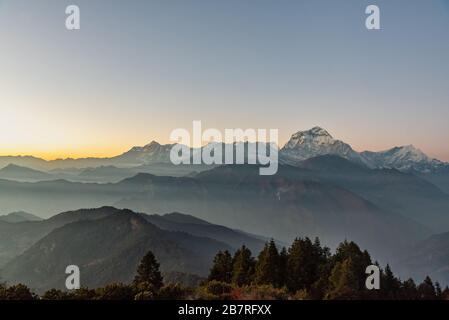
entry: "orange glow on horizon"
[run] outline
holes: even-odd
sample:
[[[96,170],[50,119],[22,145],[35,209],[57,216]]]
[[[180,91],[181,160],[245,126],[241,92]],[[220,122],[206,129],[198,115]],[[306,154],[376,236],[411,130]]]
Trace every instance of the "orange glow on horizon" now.
[[[21,150],[11,149],[4,149],[0,150],[0,157],[7,156],[31,156],[48,161],[63,159],[100,158],[108,158],[118,156],[128,151],[135,146],[143,146],[147,143],[141,144],[130,144],[111,147],[95,147],[49,150],[40,150],[36,148],[25,148]],[[436,158],[442,161],[449,161],[449,153],[437,155],[433,151],[421,149],[422,151],[432,158]],[[368,147],[352,146],[355,151],[360,152],[368,150],[373,151],[383,151],[395,146],[382,148],[377,145],[376,147]],[[289,140],[279,141],[280,149]],[[157,141],[161,144],[166,144],[171,143],[168,141]],[[25,149],[29,151],[24,152]]]
[[[10,151],[6,151],[4,150],[0,151],[0,156],[31,156],[49,161],[61,159],[65,159],[72,158],[70,159],[91,158],[107,158],[116,156],[121,154],[130,149],[113,148],[108,150],[102,149],[72,150],[65,150],[43,151],[31,151],[26,152]]]

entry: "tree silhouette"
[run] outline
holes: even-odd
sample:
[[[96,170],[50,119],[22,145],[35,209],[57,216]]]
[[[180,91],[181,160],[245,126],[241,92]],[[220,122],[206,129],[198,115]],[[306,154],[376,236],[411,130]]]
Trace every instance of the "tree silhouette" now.
[[[137,274],[134,279],[133,284],[140,287],[144,286],[149,287],[150,290],[157,291],[163,286],[163,279],[159,269],[160,266],[155,257],[153,253],[150,250],[142,259],[137,269]]]
[[[287,286],[290,291],[295,292],[299,290],[306,290],[310,292],[314,283],[320,279],[320,272],[327,259],[325,251],[321,247],[317,239],[314,244],[308,237],[303,239],[299,238],[295,239],[289,250],[287,262]]]
[[[401,283],[394,275],[389,265],[390,264],[387,264],[381,275],[381,288],[382,298],[387,299],[392,299],[396,298],[399,293],[399,291],[401,287]]]
[[[280,276],[280,258],[279,253],[275,244],[274,240],[271,240],[264,248],[260,253],[256,265],[254,283],[261,285],[267,284],[275,286],[273,287],[278,287],[281,285]]]
[[[239,286],[246,285],[250,284],[254,273],[255,263],[250,250],[246,246],[242,246],[239,250],[236,251],[233,258],[232,279],[232,283]]]
[[[358,286],[358,272],[357,267],[354,263],[351,258],[349,258],[341,262],[337,262],[332,271],[331,275],[329,279],[329,290],[326,296],[327,299],[353,299],[357,298]]]
[[[418,295],[420,299],[425,300],[431,300],[436,298],[436,293],[435,288],[432,281],[428,275],[423,282],[418,287]]]
[[[221,282],[230,283],[232,279],[233,266],[232,263],[232,256],[227,250],[223,252],[221,251],[218,252],[213,261],[213,265],[210,272],[208,279],[210,281],[215,280]]]

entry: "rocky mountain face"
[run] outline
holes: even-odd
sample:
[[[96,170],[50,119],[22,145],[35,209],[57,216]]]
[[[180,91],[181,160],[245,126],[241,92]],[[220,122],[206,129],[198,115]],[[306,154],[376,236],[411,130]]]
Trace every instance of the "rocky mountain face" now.
[[[350,145],[339,140],[335,140],[327,131],[319,127],[315,127],[306,131],[300,131],[292,135],[290,139],[280,151],[281,162],[293,165],[297,164],[302,161],[311,158],[323,155],[337,155],[341,157],[360,164],[364,164],[365,160],[361,155],[352,149]]]
[[[112,158],[113,161],[120,163],[126,163],[130,165],[138,165],[154,163],[170,163],[170,151],[173,146],[173,144],[162,145],[155,141],[152,142],[142,147],[134,147],[128,151],[121,155],[116,157]]]
[[[297,164],[303,160],[323,155],[335,155],[358,164],[362,164],[372,169],[396,169],[405,172],[432,173],[441,170],[449,165],[439,160],[430,158],[419,149],[411,145],[396,147],[385,151],[375,152],[370,151],[358,152],[354,151],[350,145],[339,140],[334,139],[327,131],[319,127],[314,127],[312,129],[295,133],[280,151],[280,156],[281,162],[293,165]]]
[[[406,146],[396,147],[385,151],[377,152],[371,152],[367,151],[360,153],[370,167],[377,168],[392,168],[407,172],[414,172],[429,173],[437,171],[445,166],[445,164],[439,160],[430,158],[419,149],[411,145]]]

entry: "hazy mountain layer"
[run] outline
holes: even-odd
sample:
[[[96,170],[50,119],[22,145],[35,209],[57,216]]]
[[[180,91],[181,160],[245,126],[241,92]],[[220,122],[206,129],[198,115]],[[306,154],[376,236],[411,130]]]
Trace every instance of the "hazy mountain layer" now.
[[[0,221],[11,223],[25,222],[34,221],[39,221],[43,220],[39,217],[29,213],[21,211],[17,211],[19,212],[13,212],[6,215],[4,215],[0,216]]]
[[[419,281],[429,275],[434,281],[438,281],[443,285],[449,285],[449,232],[441,234],[438,234],[424,240],[416,244],[412,245],[395,259],[394,266],[403,277],[411,277]]]
[[[65,288],[65,267],[74,264],[80,267],[82,285],[90,287],[100,286],[113,282],[131,282],[140,259],[150,250],[154,253],[161,264],[161,269],[165,272],[175,271],[203,275],[207,274],[210,263],[218,250],[233,250],[230,246],[210,238],[193,236],[184,232],[176,232],[163,230],[150,223],[142,216],[126,210],[95,220],[82,220],[67,224],[52,231],[17,258],[8,263],[2,268],[1,277],[11,283],[24,283],[39,291],[51,288]]]
[[[10,164],[0,170],[0,179],[5,179],[21,181],[35,181],[50,180],[54,178],[51,174],[44,172],[32,169],[26,167]]]
[[[119,213],[132,213],[129,211],[124,211],[110,207],[104,207],[96,209],[86,209],[66,212],[56,215],[49,219],[41,221],[17,223],[2,223],[0,220],[0,268],[6,263],[23,252],[49,233],[54,230],[70,223],[87,220],[94,221]],[[163,215],[165,216],[141,214],[133,213],[164,230],[182,232],[201,237],[206,237],[221,242],[234,249],[244,244],[254,251],[259,251],[262,247],[266,239],[261,237],[244,233],[244,232],[213,224],[206,221],[195,218],[191,216],[178,213]]]

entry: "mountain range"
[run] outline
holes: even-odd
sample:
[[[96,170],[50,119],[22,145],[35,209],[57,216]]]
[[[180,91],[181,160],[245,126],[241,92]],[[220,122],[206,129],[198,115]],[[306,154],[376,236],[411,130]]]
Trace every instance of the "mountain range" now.
[[[333,138],[324,128],[315,127],[309,130],[300,131],[292,135],[290,139],[279,151],[279,162],[294,165],[304,160],[323,155],[336,155],[358,164],[362,164],[372,169],[377,168],[383,168],[396,169],[406,172],[431,173],[448,171],[449,164],[429,157],[420,150],[411,145],[395,147],[385,151],[375,152],[370,151],[358,152],[352,149],[350,145],[342,141]],[[0,156],[0,167],[11,164],[28,167],[37,170],[71,169],[76,168],[80,169],[112,166],[126,168],[157,164],[170,164],[170,151],[173,144],[162,145],[154,141],[142,147],[134,147],[122,154],[111,158],[101,158],[61,159],[49,161],[29,156]],[[191,148],[191,153],[200,152],[200,149]]]
[[[0,200],[4,208],[9,211],[24,210],[34,212],[46,218],[62,211],[85,207],[95,207],[106,205],[131,209],[137,212],[163,213],[168,212],[183,212],[219,225],[243,229],[249,232],[275,238],[287,242],[300,235],[320,236],[324,243],[333,246],[344,238],[355,240],[375,253],[377,257],[387,259],[393,255],[396,249],[437,232],[443,232],[449,230],[449,196],[427,181],[416,176],[393,169],[371,169],[336,156],[327,155],[306,160],[296,166],[280,165],[278,174],[273,176],[259,176],[257,165],[236,165],[222,166],[187,177],[168,177],[141,173],[116,183],[83,183],[60,180],[29,183],[0,180]]]
[[[319,127],[315,127],[306,131],[300,131],[292,135],[292,137],[280,151],[280,159],[286,163],[294,164],[307,159],[323,155],[336,155],[358,164],[362,164],[372,169],[380,169],[382,168],[395,169],[406,172],[430,173],[448,168],[449,164],[443,162],[439,160],[430,158],[417,148],[412,145],[397,147],[384,151],[377,152],[365,151],[360,153],[353,150],[349,144],[335,139],[325,130]]]
[[[121,155],[111,158],[70,159],[49,161],[31,157],[0,157],[5,166],[0,172],[0,201],[4,212],[30,211],[47,219],[42,221],[30,221],[24,216],[13,214],[17,221],[8,221],[0,216],[0,266],[8,279],[31,281],[38,288],[45,288],[45,281],[36,273],[42,273],[51,280],[48,285],[61,283],[52,274],[72,256],[83,263],[89,271],[88,282],[97,285],[113,279],[112,273],[119,271],[124,274],[120,281],[129,279],[139,256],[148,245],[164,258],[164,251],[173,253],[173,259],[160,258],[166,272],[204,275],[210,254],[220,248],[232,250],[244,243],[257,251],[269,237],[287,243],[299,236],[320,237],[324,244],[333,247],[344,239],[354,240],[373,254],[382,262],[397,262],[400,257],[404,276],[426,272],[414,259],[413,252],[426,254],[429,242],[439,249],[445,246],[445,236],[427,242],[435,234],[444,235],[449,229],[449,164],[428,157],[414,146],[396,147],[384,152],[356,152],[349,144],[335,139],[324,129],[317,127],[295,133],[279,151],[279,167],[276,175],[260,177],[258,165],[224,165],[220,166],[190,165],[175,166],[168,161],[171,145],[161,145],[154,141],[143,147],[135,147]],[[79,232],[87,241],[102,241],[91,254],[83,251],[84,239],[77,238]],[[109,254],[107,248],[114,247],[106,235],[116,228],[118,248]],[[67,254],[58,244],[67,242],[70,237],[77,239]],[[447,265],[445,259],[433,260],[436,273]],[[118,268],[109,270],[108,262],[116,263]],[[155,246],[157,237],[162,238],[161,248]],[[46,266],[41,257],[55,262]],[[77,210],[80,208],[100,208],[92,210]],[[249,150],[249,143],[241,144]],[[98,271],[104,269],[104,278]],[[198,153],[202,149],[190,149]],[[119,263],[123,259],[130,262]],[[153,215],[136,213],[147,212]]]

